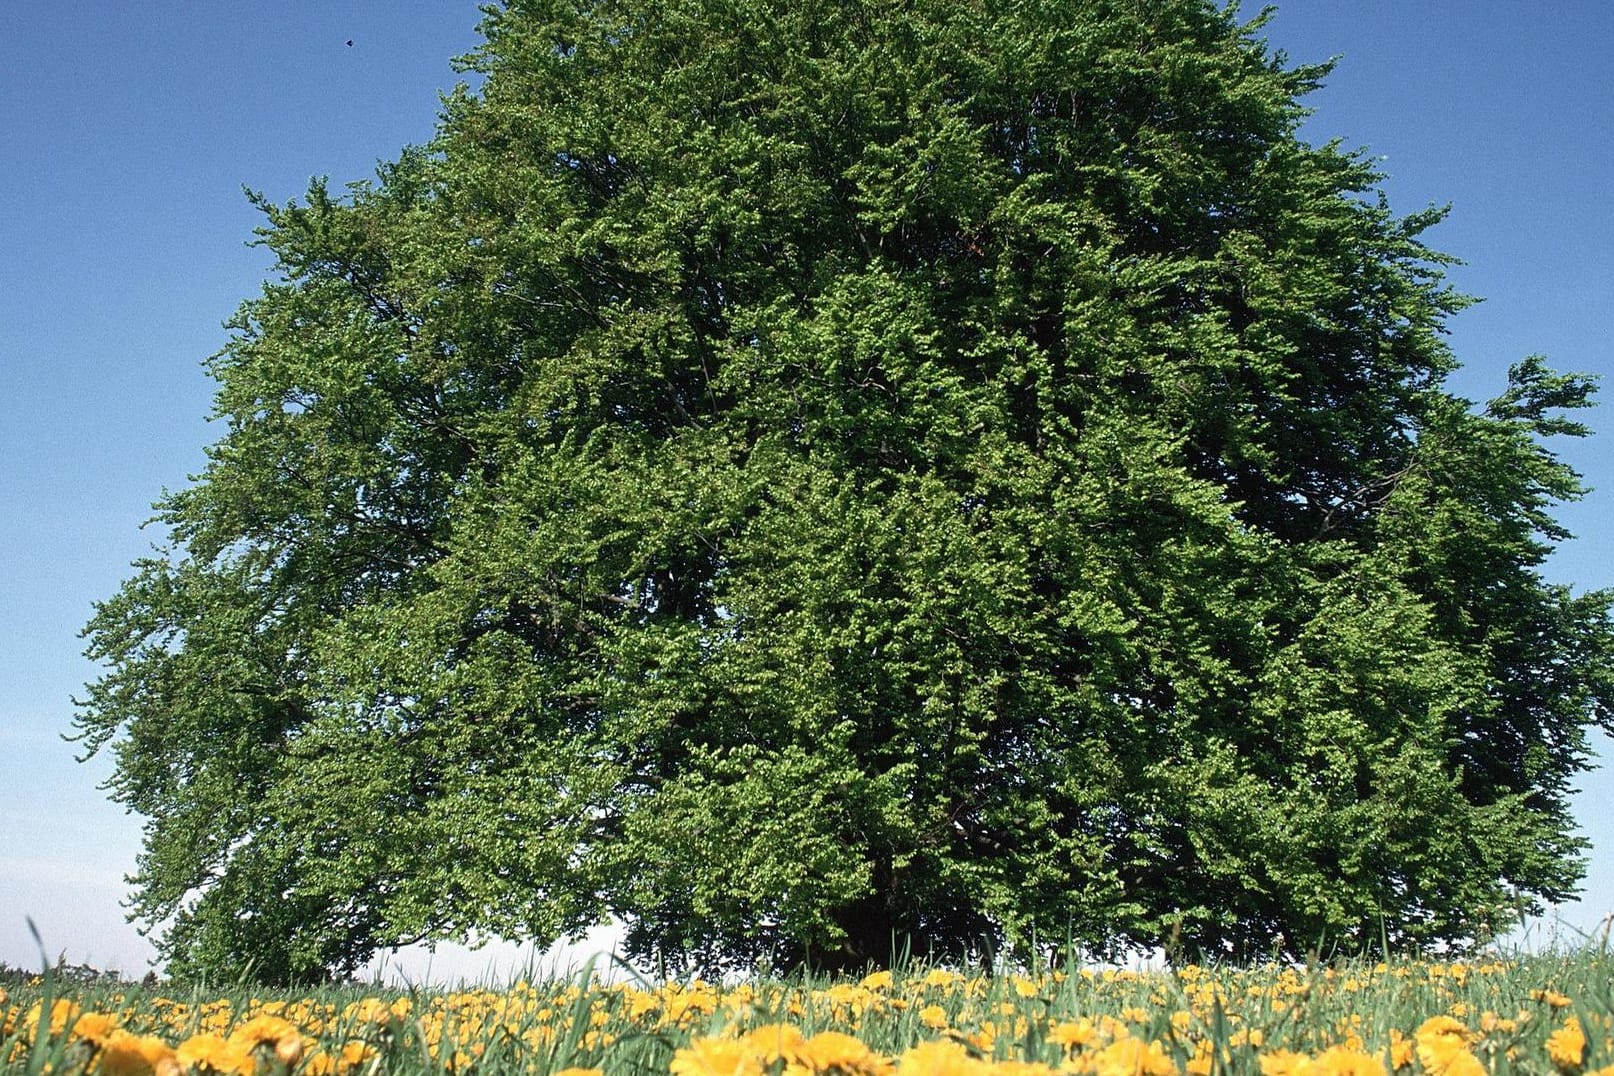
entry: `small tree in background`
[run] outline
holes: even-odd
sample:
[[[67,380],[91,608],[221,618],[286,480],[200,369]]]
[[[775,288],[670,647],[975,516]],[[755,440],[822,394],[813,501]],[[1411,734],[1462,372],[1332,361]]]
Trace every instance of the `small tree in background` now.
[[[1565,796],[1588,759],[1585,728],[1611,720],[1611,597],[1546,584],[1538,569],[1561,531],[1549,511],[1582,487],[1538,438],[1586,431],[1557,414],[1589,403],[1589,383],[1527,358],[1484,409],[1447,393],[1443,319],[1461,306],[1420,237],[1440,213],[1391,214],[1363,157],[1299,141],[1300,99],[1327,71],[1286,65],[1245,25],[1201,0],[1011,4],[673,0],[564,4],[533,1],[490,10],[471,68],[487,80],[447,100],[437,138],[336,199],[317,183],[302,204],[262,205],[282,277],[245,305],[213,369],[224,432],[195,483],[159,504],[172,540],[95,613],[88,652],[106,666],[77,717],[88,748],[116,753],[112,795],[147,819],[134,906],[178,975],[237,968],[288,982],[353,970],[379,947],[469,934],[546,941],[619,916],[633,953],[687,966],[884,963],[898,944],[943,955],[1065,937],[1092,953],[1174,941],[1200,955],[1472,941],[1524,906],[1568,897],[1583,870]]]

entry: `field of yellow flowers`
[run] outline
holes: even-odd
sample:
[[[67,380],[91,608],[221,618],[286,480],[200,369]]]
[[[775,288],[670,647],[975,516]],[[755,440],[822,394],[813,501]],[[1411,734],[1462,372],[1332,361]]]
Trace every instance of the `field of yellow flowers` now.
[[[604,983],[586,972],[576,981],[441,993],[364,992],[350,986],[298,997],[241,991],[229,996],[166,994],[154,989],[76,987],[63,991],[44,979],[0,992],[0,1068],[26,1073],[281,1076],[340,1074],[535,1074],[539,1076],[1118,1076],[1614,1076],[1614,958],[1602,950],[1466,963],[1409,962],[1248,968],[1181,967],[1168,971],[1097,970],[968,976],[943,968],[877,973],[855,980],[756,980],[723,987],[702,982]]]

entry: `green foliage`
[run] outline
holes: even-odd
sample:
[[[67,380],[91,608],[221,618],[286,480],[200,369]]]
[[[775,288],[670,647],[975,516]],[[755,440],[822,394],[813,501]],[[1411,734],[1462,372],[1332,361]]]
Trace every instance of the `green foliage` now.
[[[283,277],[243,307],[214,370],[223,433],[202,476],[158,506],[171,543],[96,611],[88,652],[107,667],[78,716],[89,749],[116,752],[113,794],[148,820],[134,907],[178,972],[214,975],[249,960],[262,976],[292,981],[350,969],[380,946],[474,934],[546,940],[619,916],[633,952],[679,965],[884,963],[897,945],[945,956],[1046,938],[1102,952],[1163,942],[1220,955],[1482,939],[1523,906],[1569,895],[1582,870],[1565,795],[1614,696],[1610,597],[1546,584],[1539,567],[1562,533],[1550,509],[1582,488],[1538,436],[1585,432],[1557,412],[1590,403],[1590,383],[1527,359],[1483,412],[1444,391],[1443,319],[1461,306],[1420,237],[1440,213],[1393,216],[1362,156],[1298,141],[1299,100],[1327,72],[1270,55],[1252,27],[1200,1],[974,4],[678,0],[574,5],[521,0],[489,11],[473,68],[487,80],[446,100],[438,137],[337,198],[316,182],[303,204],[261,204]]]

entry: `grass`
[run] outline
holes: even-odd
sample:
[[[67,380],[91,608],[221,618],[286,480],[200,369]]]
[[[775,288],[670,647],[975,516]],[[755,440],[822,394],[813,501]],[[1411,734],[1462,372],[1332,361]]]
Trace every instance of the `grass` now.
[[[1614,1076],[1614,958],[1602,947],[1448,963],[1424,960],[1131,971],[1108,969],[980,976],[920,965],[859,979],[753,979],[721,987],[699,981],[604,983],[587,971],[575,979],[448,992],[383,990],[350,985],[296,993],[242,987],[214,992],[45,976],[9,984],[0,1003],[0,1066],[26,1073],[274,1074],[387,1073],[553,1074],[580,1069],[616,1076],[887,1076],[1046,1076],[1058,1072],[1096,1076]]]

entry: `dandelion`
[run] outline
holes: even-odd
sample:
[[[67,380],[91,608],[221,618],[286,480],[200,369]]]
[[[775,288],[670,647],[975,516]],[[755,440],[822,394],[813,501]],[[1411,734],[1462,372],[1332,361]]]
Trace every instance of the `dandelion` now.
[[[280,1016],[264,1014],[254,1017],[237,1027],[229,1036],[230,1041],[240,1044],[250,1051],[264,1048],[273,1053],[277,1060],[288,1066],[293,1065],[301,1058],[303,1051],[302,1037],[294,1024]]]
[[[701,1037],[691,1040],[688,1046],[678,1049],[669,1065],[670,1076],[762,1076],[763,1068],[754,1052],[746,1043],[731,1039]]]
[[[1313,1059],[1307,1069],[1307,1076],[1387,1076],[1382,1059],[1359,1049],[1346,1046],[1335,1046],[1327,1049]]]
[[[107,1036],[96,1056],[93,1072],[100,1076],[181,1076],[183,1070],[174,1050],[161,1037],[149,1035],[135,1035],[118,1029]]]
[[[1259,1063],[1262,1076],[1303,1076],[1309,1067],[1310,1059],[1305,1054],[1285,1049],[1279,1049],[1259,1055]]]
[[[1584,1063],[1587,1046],[1587,1039],[1577,1017],[1570,1016],[1559,1029],[1555,1030],[1547,1039],[1546,1046],[1549,1058],[1558,1069],[1569,1076],[1579,1073]]]
[[[1090,1020],[1084,1018],[1076,1021],[1061,1021],[1050,1028],[1047,1034],[1047,1040],[1072,1050],[1092,1045],[1100,1038],[1100,1032]]]
[[[311,1057],[300,1072],[302,1076],[343,1076],[358,1069],[376,1057],[378,1052],[372,1044],[358,1040],[349,1040],[334,1057],[327,1053],[320,1053]]]
[[[743,1037],[742,1041],[745,1047],[757,1055],[758,1060],[765,1066],[780,1061],[795,1061],[805,1044],[804,1036],[797,1026],[786,1024],[770,1024],[754,1029]]]
[[[1397,1029],[1391,1029],[1389,1053],[1391,1066],[1395,1071],[1410,1067],[1415,1057],[1415,1048],[1413,1040],[1406,1037]]]
[[[1425,1071],[1432,1076],[1485,1076],[1485,1068],[1468,1049],[1470,1033],[1467,1027],[1452,1017],[1443,1015],[1430,1018],[1421,1025],[1415,1035],[1415,1052]]]
[[[117,1029],[117,1019],[110,1014],[99,1012],[87,1012],[79,1016],[73,1024],[71,1033],[77,1038],[99,1045],[105,1043],[110,1035]]]
[[[256,1060],[246,1044],[232,1041],[215,1032],[205,1032],[186,1039],[176,1050],[176,1057],[182,1067],[227,1076],[253,1076],[256,1070]]]
[[[867,990],[879,990],[892,988],[894,980],[893,972],[887,970],[883,970],[872,973],[861,980],[859,986]]]
[[[1167,1055],[1158,1041],[1145,1042],[1129,1036],[1117,1040],[1098,1052],[1094,1058],[1094,1069],[1098,1076],[1177,1076],[1177,1066]]]
[[[991,1066],[992,1076],[1056,1076],[1057,1070],[1044,1063],[1024,1061],[1005,1060],[997,1062]]]
[[[786,1070],[787,1074],[816,1073],[838,1073],[844,1076],[889,1076],[894,1066],[890,1061],[853,1036],[841,1032],[825,1031],[814,1035],[799,1047],[793,1062]]]
[[[896,1063],[895,1076],[987,1076],[991,1069],[989,1064],[973,1056],[960,1044],[946,1040],[937,1040],[918,1044],[903,1053]]]

